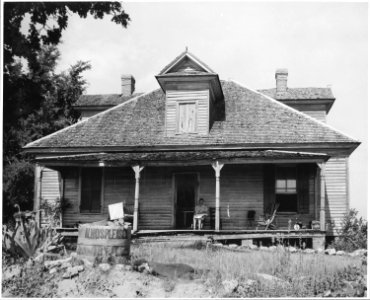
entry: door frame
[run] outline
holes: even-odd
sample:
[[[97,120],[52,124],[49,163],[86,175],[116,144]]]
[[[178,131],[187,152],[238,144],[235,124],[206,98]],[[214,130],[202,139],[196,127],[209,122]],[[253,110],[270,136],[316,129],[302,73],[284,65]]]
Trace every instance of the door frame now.
[[[199,197],[200,193],[200,172],[198,171],[186,171],[180,172],[182,171],[177,171],[172,173],[172,184],[173,196],[172,215],[172,226],[175,230],[176,228],[176,223],[177,203],[177,188],[176,175],[188,174],[192,174],[196,175],[195,200],[194,198],[195,203]]]

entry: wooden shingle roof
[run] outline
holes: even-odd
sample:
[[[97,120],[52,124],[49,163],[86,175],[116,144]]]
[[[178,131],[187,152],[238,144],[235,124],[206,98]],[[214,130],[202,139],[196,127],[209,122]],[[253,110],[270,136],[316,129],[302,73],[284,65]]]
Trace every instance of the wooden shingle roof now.
[[[122,103],[141,94],[142,93],[135,93],[131,96],[122,96],[122,94],[107,94],[85,95],[81,95],[74,105],[74,107],[99,106],[114,106]]]
[[[215,146],[223,147],[232,145],[257,146],[295,144],[299,145],[351,143],[355,145],[357,141],[323,123],[312,118],[254,90],[245,87],[233,81],[222,81],[222,89],[224,94],[225,110],[225,120],[215,121],[208,135],[178,135],[170,137],[165,136],[165,94],[159,89],[132,99],[78,123],[26,145],[24,150],[33,150],[33,152],[46,148],[52,151],[53,148],[63,149],[103,147],[104,149],[124,147],[151,147],[152,149],[169,146],[175,146],[179,149],[188,147]]]
[[[276,88],[257,90],[260,92],[266,95],[275,99],[284,100],[298,100],[321,99],[335,99],[332,92],[331,88],[322,88],[309,87],[305,88],[287,88],[287,91],[282,95],[277,96],[276,93]]]

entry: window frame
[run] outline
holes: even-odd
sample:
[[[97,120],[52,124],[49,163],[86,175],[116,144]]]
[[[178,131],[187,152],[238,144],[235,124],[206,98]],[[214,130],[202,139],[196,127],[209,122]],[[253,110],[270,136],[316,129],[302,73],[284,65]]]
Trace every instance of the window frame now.
[[[79,170],[79,191],[78,195],[79,199],[78,204],[79,202],[78,208],[79,214],[89,215],[93,215],[102,214],[104,209],[103,207],[104,203],[104,190],[105,172],[105,168],[93,167],[80,167]],[[98,212],[83,212],[81,211],[82,195],[82,169],[90,169],[101,169],[101,176],[100,181],[101,185],[100,198],[100,211]]]
[[[281,202],[279,201],[280,204],[279,209],[279,213],[290,214],[295,214],[299,213],[299,208],[298,175],[298,170],[297,165],[293,165],[295,166],[276,166],[275,173],[274,187],[275,199],[275,203],[276,201],[277,203],[278,197],[281,197],[285,196],[287,197],[291,196],[295,196],[295,202],[296,210],[282,210]],[[293,169],[294,171],[294,177],[296,178],[290,178],[288,174],[285,174],[284,178],[280,177],[279,170],[281,170],[282,169]],[[277,182],[279,180],[281,180],[285,181],[285,191],[278,191]],[[295,180],[295,192],[289,191],[288,184],[288,180]]]
[[[177,101],[176,106],[176,134],[186,135],[187,134],[198,134],[198,101],[196,100],[187,100],[185,101]],[[194,131],[188,132],[184,132],[180,131],[180,106],[182,105],[186,105],[189,104],[193,104],[195,105],[194,120]]]

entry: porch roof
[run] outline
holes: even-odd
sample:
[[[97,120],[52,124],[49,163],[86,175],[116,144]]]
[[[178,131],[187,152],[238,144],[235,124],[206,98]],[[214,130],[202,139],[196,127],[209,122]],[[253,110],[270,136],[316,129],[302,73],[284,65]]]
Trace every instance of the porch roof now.
[[[149,165],[158,163],[167,164],[174,164],[178,163],[185,164],[189,164],[193,163],[200,164],[204,163],[208,164],[213,161],[219,160],[224,162],[239,163],[254,163],[283,162],[305,162],[326,161],[330,157],[326,154],[318,153],[300,152],[273,150],[262,150],[244,151],[241,150],[237,151],[174,151],[152,152],[99,153],[80,154],[60,155],[56,156],[40,157],[37,160],[42,164],[55,165],[64,164],[69,165],[95,163],[99,163],[103,162],[106,166],[119,164],[126,165],[136,164]]]

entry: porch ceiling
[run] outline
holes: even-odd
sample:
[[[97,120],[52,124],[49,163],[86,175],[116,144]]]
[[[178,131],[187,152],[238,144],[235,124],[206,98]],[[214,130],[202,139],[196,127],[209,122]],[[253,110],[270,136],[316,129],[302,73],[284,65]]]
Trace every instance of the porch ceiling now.
[[[149,152],[102,153],[77,154],[41,157],[36,159],[39,163],[49,165],[81,165],[98,164],[104,162],[104,166],[131,165],[135,164],[148,165],[172,165],[176,164],[187,165],[192,165],[209,164],[217,160],[226,163],[261,163],[284,162],[321,162],[329,159],[329,155],[320,153],[298,152],[274,150],[260,150],[246,151],[241,150],[237,151],[183,151]]]

